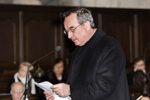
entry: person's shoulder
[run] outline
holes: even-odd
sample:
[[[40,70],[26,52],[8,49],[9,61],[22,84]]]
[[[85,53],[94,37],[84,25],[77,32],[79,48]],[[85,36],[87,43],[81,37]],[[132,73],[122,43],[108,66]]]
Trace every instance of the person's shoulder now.
[[[119,41],[112,37],[108,35],[102,31],[100,31],[100,34],[104,34],[101,39],[99,39],[95,46],[96,51],[106,52],[109,51],[107,52],[114,51],[120,53],[118,52],[122,53],[121,52],[123,53],[123,50],[119,42]]]
[[[115,45],[119,45],[119,41],[113,37],[109,35],[106,34],[102,39],[102,41],[108,44]]]
[[[106,35],[108,34],[103,31],[99,29],[96,31],[96,36],[100,43],[104,43],[103,42],[110,44],[108,43],[115,43],[116,42],[117,44],[117,40],[114,38],[108,35]]]
[[[120,47],[120,45],[119,41],[115,39],[115,38],[108,35],[102,31],[100,31],[100,34],[104,34],[102,38],[101,38],[97,44],[97,45],[101,45],[103,48],[107,47],[105,48],[110,47],[108,48],[116,47]]]

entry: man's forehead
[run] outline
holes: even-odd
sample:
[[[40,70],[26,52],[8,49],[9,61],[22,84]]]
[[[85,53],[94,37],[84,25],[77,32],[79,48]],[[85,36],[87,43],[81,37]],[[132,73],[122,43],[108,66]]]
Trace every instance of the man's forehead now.
[[[12,90],[15,90],[13,91],[18,90],[23,90],[24,87],[23,86],[19,84],[15,84],[12,88]]]
[[[75,25],[79,23],[78,22],[76,13],[73,13],[71,14],[67,17],[65,18],[64,23],[65,27],[70,27]]]
[[[57,64],[56,63],[55,67],[62,67],[63,63],[61,62]]]
[[[16,86],[15,85],[14,90],[22,90],[24,88],[21,86]]]

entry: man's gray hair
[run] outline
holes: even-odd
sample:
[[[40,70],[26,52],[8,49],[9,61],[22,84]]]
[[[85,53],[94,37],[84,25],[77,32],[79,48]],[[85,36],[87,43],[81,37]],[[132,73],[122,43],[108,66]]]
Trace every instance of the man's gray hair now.
[[[82,25],[83,24],[88,21],[89,21],[92,28],[95,28],[95,26],[91,12],[91,11],[85,8],[74,8],[76,9],[72,9],[64,13],[63,16],[65,18],[69,16],[70,14],[75,13],[77,14],[77,19],[80,25],[81,24]]]

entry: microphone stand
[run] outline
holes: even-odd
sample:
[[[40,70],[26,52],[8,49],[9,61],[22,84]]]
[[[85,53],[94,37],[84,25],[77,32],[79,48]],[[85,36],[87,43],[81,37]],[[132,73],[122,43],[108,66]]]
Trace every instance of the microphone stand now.
[[[26,76],[25,89],[24,96],[24,100],[29,100],[28,97],[28,90],[29,84],[28,86],[29,78],[29,69],[30,65],[27,70]]]
[[[56,51],[52,51],[47,54],[41,57],[33,62],[32,61],[32,65],[36,64],[37,62],[42,60],[43,59],[47,57],[51,54],[55,52]]]
[[[22,100],[30,100],[28,99],[29,95],[28,97],[29,88],[28,90],[29,86],[29,69],[33,64],[32,62],[32,64],[28,66],[26,75],[25,88],[24,94],[21,99]]]
[[[31,63],[30,67],[29,65],[28,67],[26,75],[25,89],[25,90],[24,94],[21,99],[22,100],[23,97],[25,98],[23,100],[29,100],[28,97],[28,90],[29,84],[28,86],[29,78],[29,68],[33,65],[37,63],[37,62],[42,60],[50,55],[55,52],[58,52],[61,48],[62,47],[58,46],[55,48],[56,49],[43,56]]]

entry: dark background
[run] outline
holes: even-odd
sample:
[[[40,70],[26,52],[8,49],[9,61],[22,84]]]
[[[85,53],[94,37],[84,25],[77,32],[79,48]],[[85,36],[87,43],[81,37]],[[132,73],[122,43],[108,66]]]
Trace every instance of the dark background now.
[[[69,65],[71,54],[75,47],[73,43],[69,40],[67,38],[63,33],[63,24],[62,13],[73,7],[66,7],[44,6],[32,6],[10,5],[0,5],[0,93],[7,92],[7,85],[10,77],[13,77],[13,74],[18,70],[18,64],[22,61],[27,61],[32,62],[56,48],[56,46],[61,46],[61,51],[52,54],[39,62],[38,63],[42,69],[46,72],[51,69],[55,58],[60,57],[64,59],[67,65]],[[91,10],[95,20],[96,26],[119,41],[126,55],[126,68],[128,73],[132,68],[131,64],[136,57],[144,56],[148,62],[150,59],[150,38],[149,40],[150,34],[150,10],[142,9],[132,9],[98,8],[88,8]],[[70,67],[66,66],[66,71]]]

